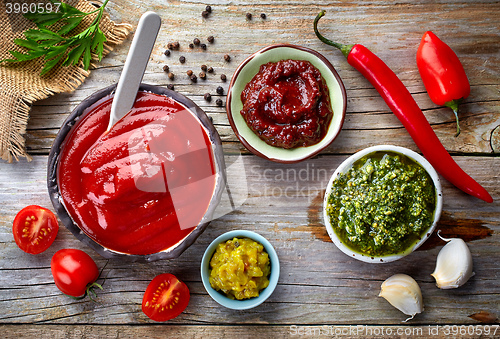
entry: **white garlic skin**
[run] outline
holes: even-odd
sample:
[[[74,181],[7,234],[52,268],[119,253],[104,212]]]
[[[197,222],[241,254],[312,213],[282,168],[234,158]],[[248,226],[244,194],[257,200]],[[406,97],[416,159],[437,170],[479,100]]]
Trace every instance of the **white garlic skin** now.
[[[393,306],[405,314],[412,316],[404,321],[406,321],[413,318],[416,314],[421,313],[424,309],[421,291],[417,282],[411,277],[405,274],[395,274],[384,281],[381,286],[381,291],[379,296],[384,298]]]
[[[462,239],[458,238],[447,239],[441,238],[448,243],[441,249],[438,255],[435,270],[431,275],[435,278],[437,287],[441,289],[450,289],[459,287],[466,283],[474,274],[472,257],[469,249],[466,243]]]

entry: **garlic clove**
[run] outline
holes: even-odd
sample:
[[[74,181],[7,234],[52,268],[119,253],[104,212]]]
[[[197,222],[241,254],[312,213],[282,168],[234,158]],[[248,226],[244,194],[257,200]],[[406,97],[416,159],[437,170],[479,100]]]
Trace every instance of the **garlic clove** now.
[[[384,281],[381,286],[381,291],[379,296],[384,298],[393,306],[405,314],[412,316],[404,321],[405,322],[413,318],[417,314],[422,312],[424,308],[421,291],[417,282],[411,277],[405,274],[395,274]]]
[[[459,287],[466,283],[474,274],[472,257],[469,249],[466,243],[462,239],[458,238],[447,239],[440,236],[438,231],[438,236],[447,243],[441,250],[438,255],[436,263],[436,267],[434,271],[431,275],[435,278],[437,287],[441,289],[450,289]]]

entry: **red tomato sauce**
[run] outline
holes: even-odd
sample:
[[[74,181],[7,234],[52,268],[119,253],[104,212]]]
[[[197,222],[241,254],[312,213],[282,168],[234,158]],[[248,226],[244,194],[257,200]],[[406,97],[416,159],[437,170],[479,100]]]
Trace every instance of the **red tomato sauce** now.
[[[283,60],[275,63],[270,62],[261,66],[259,71],[245,87],[241,95],[243,106],[241,113],[247,124],[262,140],[271,145],[287,149],[297,147],[314,145],[324,138],[333,115],[331,107],[328,88],[326,82],[322,77],[320,71],[309,62],[301,60]]]
[[[90,112],[77,123],[66,139],[59,162],[58,175],[59,188],[66,208],[75,222],[88,236],[101,245],[116,252],[138,255],[152,254],[172,247],[192,232],[202,219],[208,207],[215,188],[215,165],[210,141],[207,133],[193,113],[181,104],[168,97],[140,91],[131,111],[106,133],[113,96],[105,97],[89,108]]]

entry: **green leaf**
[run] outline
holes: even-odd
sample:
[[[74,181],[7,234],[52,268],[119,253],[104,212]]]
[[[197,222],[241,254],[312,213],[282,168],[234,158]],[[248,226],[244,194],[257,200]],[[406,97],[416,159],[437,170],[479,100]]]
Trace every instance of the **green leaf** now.
[[[64,55],[65,54],[60,54],[60,55],[53,59],[46,62],[41,72],[41,75],[43,75],[47,73],[56,65],[57,65]]]
[[[92,44],[91,49],[97,54],[99,59],[97,60],[101,61],[104,47],[103,45],[107,40],[104,34],[100,29],[99,26],[92,40]]]
[[[67,66],[72,64],[73,65],[77,65],[86,47],[90,45],[90,41],[84,40],[81,43],[75,47],[68,53],[67,57],[64,62],[63,65]]]
[[[87,71],[89,69],[91,60],[91,49],[89,44],[88,46],[86,46],[83,56],[83,63],[84,69]]]
[[[15,39],[14,42],[16,44],[19,46],[24,47],[28,49],[37,50],[43,50],[35,40],[31,39]]]
[[[37,41],[44,40],[48,40],[56,42],[54,43],[60,42],[65,40],[64,38],[53,32],[47,29],[30,29],[26,31],[25,30],[24,34],[26,38],[31,39]]]
[[[67,34],[72,30],[78,26],[83,19],[85,17],[72,17],[65,19],[67,23],[63,26],[61,28],[57,33],[62,36]]]

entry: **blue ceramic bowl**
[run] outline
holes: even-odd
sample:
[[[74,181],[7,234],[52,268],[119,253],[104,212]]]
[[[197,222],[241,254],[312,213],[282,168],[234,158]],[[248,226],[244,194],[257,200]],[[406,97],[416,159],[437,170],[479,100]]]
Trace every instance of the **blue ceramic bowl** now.
[[[206,249],[201,262],[201,275],[203,284],[209,295],[218,303],[228,308],[238,310],[246,310],[257,306],[264,302],[273,292],[278,282],[280,271],[280,267],[278,257],[275,250],[269,241],[260,235],[254,232],[245,230],[235,230],[223,234],[216,238]],[[234,237],[243,238],[249,238],[262,244],[266,252],[268,253],[271,266],[270,281],[268,287],[261,291],[258,297],[244,300],[234,300],[229,298],[223,293],[217,291],[211,287],[209,279],[211,268],[210,270],[209,264],[218,244],[234,238]]]

